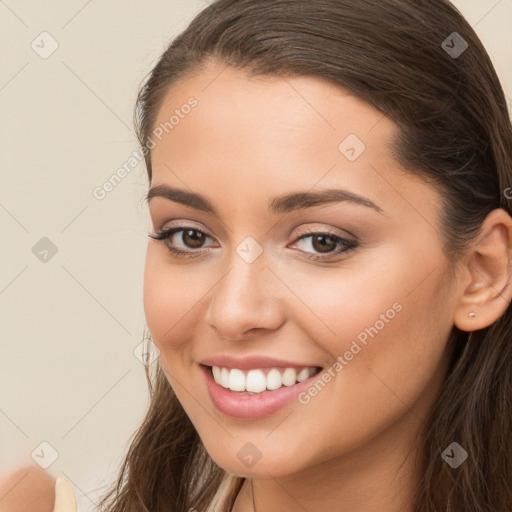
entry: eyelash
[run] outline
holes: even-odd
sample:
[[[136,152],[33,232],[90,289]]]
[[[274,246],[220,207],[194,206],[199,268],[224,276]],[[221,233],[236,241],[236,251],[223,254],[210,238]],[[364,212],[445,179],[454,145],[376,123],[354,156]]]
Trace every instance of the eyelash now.
[[[312,254],[306,252],[306,258],[316,261],[321,261],[330,259],[341,254],[349,254],[356,250],[358,245],[357,242],[348,240],[329,232],[312,232],[299,236],[296,241],[315,236],[326,236],[345,247],[321,256]],[[158,241],[164,241],[167,248],[172,254],[178,257],[197,257],[200,250],[183,250],[175,247],[166,242],[173,235],[182,231],[193,231],[204,235],[210,239],[209,235],[200,230],[190,226],[179,226],[171,228],[158,230],[156,235],[148,235],[149,237]]]

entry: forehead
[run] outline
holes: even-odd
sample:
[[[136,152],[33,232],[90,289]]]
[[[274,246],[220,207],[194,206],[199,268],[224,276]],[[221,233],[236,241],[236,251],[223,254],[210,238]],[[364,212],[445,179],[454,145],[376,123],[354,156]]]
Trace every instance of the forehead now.
[[[316,77],[308,76],[279,77],[275,76],[249,76],[247,71],[225,66],[211,64],[168,90],[157,115],[155,126],[162,126],[193,97],[198,101],[190,113],[180,117],[179,124],[175,124],[169,131],[174,135],[186,135],[188,127],[196,129],[200,126],[211,136],[218,134],[222,138],[220,127],[238,135],[240,139],[247,135],[258,135],[256,142],[270,138],[275,146],[281,142],[302,142],[306,148],[320,145],[337,147],[337,143],[345,134],[354,133],[364,140],[379,125],[376,131],[377,138],[384,143],[396,132],[396,125],[388,118],[348,90]],[[277,130],[280,134],[279,140],[273,139]]]
[[[397,202],[397,195],[402,197],[403,209],[411,200],[421,204],[421,197],[436,195],[436,190],[425,190],[427,186],[395,161],[388,146],[398,129],[393,121],[348,91],[323,80],[308,76],[278,77],[261,76],[251,77],[244,71],[220,65],[210,66],[168,90],[159,111],[154,127],[166,126],[152,151],[153,184],[186,182],[186,186],[204,191],[218,189],[219,180],[225,184],[224,191],[257,199],[296,189],[343,187],[366,196],[382,205]],[[183,108],[192,98],[197,102],[193,108]],[[176,121],[169,127],[169,119],[174,115]]]

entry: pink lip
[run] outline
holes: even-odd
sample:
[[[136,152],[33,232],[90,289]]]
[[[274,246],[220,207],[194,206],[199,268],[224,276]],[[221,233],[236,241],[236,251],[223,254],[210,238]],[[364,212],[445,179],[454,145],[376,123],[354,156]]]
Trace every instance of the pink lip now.
[[[276,390],[268,390],[258,394],[250,395],[245,393],[232,391],[216,383],[212,374],[211,368],[200,364],[199,366],[205,377],[206,384],[210,398],[217,409],[226,415],[231,417],[250,420],[269,415],[294,401],[301,392],[306,391],[315,379],[320,378],[318,373],[301,382],[289,387],[283,386]],[[240,364],[238,360],[236,364]]]
[[[222,356],[216,356],[200,361],[201,364],[208,366],[216,366],[228,368],[235,368],[243,370],[271,368],[281,368],[294,367],[298,368],[309,367],[316,367],[320,366],[310,363],[300,363],[276,359],[264,356],[249,356],[242,358],[238,358],[227,355]]]

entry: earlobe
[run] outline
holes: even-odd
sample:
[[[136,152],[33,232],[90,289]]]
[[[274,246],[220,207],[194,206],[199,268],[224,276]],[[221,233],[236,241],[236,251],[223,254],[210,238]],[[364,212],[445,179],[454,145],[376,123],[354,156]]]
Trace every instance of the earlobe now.
[[[512,285],[511,281],[512,273],[512,219],[506,211],[500,208],[489,213],[482,225],[482,230],[470,247],[464,260],[464,266],[461,270],[463,278],[460,282],[460,297],[454,313],[454,323],[462,331],[473,331],[485,328],[492,324],[503,315],[509,305],[512,295]]]

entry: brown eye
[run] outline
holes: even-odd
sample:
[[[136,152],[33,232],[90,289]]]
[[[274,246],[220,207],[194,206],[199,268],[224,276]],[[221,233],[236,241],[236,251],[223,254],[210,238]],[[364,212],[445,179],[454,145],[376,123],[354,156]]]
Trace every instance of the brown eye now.
[[[336,247],[338,242],[332,237],[321,234],[319,235],[312,235],[312,246],[316,251],[325,253],[334,250]]]
[[[164,242],[168,250],[174,255],[182,257],[197,257],[205,253],[206,249],[203,248],[204,242],[208,239],[212,239],[207,234],[197,229],[189,227],[176,227],[172,228],[159,230],[156,235],[148,235],[153,239]]]
[[[295,243],[305,255],[306,259],[317,260],[327,260],[339,256],[343,254],[347,255],[356,250],[359,244],[355,241],[349,240],[328,232],[312,232],[314,233],[305,234],[299,237]]]
[[[192,248],[200,248],[204,242],[205,238],[206,238],[205,234],[197,230],[188,229],[183,231],[182,229],[183,233],[181,237],[183,242],[187,247]]]

